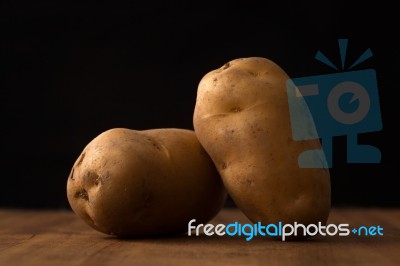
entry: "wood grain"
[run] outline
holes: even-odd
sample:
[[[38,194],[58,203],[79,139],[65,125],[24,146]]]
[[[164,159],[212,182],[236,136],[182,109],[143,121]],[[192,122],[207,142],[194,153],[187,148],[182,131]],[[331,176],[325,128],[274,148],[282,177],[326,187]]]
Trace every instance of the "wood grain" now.
[[[200,265],[290,265],[400,265],[400,209],[333,209],[328,223],[349,223],[352,227],[364,225],[381,225],[384,229],[384,236],[374,237],[359,237],[352,234],[347,237],[324,237],[320,236],[303,241],[291,242],[284,242],[263,238],[257,238],[247,242],[243,237],[209,237],[203,236],[195,237],[181,236],[145,239],[120,240],[97,232],[88,227],[74,214],[68,211],[36,211],[0,210],[0,266],[29,265],[55,265],[59,266],[90,265]],[[230,223],[236,221],[244,223],[249,222],[240,212],[234,209],[224,209],[211,223]]]

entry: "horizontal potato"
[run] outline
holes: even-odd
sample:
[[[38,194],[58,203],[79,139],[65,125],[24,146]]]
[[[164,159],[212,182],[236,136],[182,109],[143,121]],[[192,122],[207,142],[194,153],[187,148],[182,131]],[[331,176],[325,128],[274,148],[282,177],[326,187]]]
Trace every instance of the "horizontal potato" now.
[[[160,129],[140,131],[118,128],[106,131],[95,138],[87,145],[75,163],[68,179],[67,186],[67,194],[69,202],[74,212],[93,228],[104,233],[124,237],[134,237],[186,232],[188,220],[195,219],[200,222],[206,222],[215,216],[225,202],[226,193],[218,173],[213,163],[198,141],[193,131],[178,129]]]
[[[196,135],[201,143],[213,160],[223,180],[225,187],[236,204],[252,222],[274,223],[278,222],[289,223],[297,222],[305,224],[322,222],[326,223],[330,210],[330,176],[327,168],[299,168],[298,161],[299,154],[307,150],[322,149],[319,140],[303,141],[295,141],[292,137],[286,83],[289,77],[278,65],[268,59],[255,57],[234,60],[217,69],[206,74],[199,83],[194,118],[194,126]]]

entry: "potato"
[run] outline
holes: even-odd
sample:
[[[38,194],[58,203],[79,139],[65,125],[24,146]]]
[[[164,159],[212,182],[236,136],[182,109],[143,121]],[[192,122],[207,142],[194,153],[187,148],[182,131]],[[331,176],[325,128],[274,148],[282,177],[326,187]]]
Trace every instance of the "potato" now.
[[[209,154],[217,167],[228,193],[237,205],[252,222],[275,223],[279,221],[286,223],[298,222],[305,224],[321,222],[326,223],[330,210],[330,176],[327,168],[299,168],[298,161],[299,154],[305,150],[322,149],[319,140],[303,141],[294,141],[292,137],[287,94],[286,89],[286,82],[289,77],[278,65],[267,59],[254,57],[234,60],[226,64],[222,67],[205,75],[199,83],[194,118],[194,124],[195,132],[200,142]]]
[[[87,145],[75,163],[68,179],[67,186],[67,194],[69,202],[74,212],[93,228],[104,233],[124,237],[135,237],[186,232],[189,220],[195,219],[199,222],[206,222],[215,216],[224,204],[226,197],[226,193],[218,173],[213,163],[198,141],[193,131],[178,129],[159,129],[140,131],[118,128],[106,131],[95,138]]]

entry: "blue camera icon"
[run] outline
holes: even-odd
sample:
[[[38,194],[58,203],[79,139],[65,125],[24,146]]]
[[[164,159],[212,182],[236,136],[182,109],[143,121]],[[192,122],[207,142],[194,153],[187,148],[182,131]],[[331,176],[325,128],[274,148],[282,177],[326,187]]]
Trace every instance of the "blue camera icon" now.
[[[381,159],[381,153],[376,147],[368,145],[358,145],[357,140],[357,134],[371,132],[380,131],[382,127],[376,73],[372,68],[367,70],[353,71],[291,79],[287,81],[287,90],[292,130],[292,135],[295,140],[302,141],[321,138],[323,151],[304,151],[299,157],[299,166],[307,168],[332,167],[332,137],[347,135],[347,163],[379,163]],[[325,155],[326,164],[315,164],[315,156],[323,157]]]

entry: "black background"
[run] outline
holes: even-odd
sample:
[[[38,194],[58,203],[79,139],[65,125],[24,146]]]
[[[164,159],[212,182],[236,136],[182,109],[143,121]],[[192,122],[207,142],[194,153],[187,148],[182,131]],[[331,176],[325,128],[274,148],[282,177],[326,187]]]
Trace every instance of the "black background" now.
[[[0,5],[1,28],[1,142],[0,207],[37,208],[68,208],[65,190],[67,177],[73,163],[88,142],[103,131],[116,127],[139,129],[174,127],[192,129],[192,117],[198,83],[204,74],[235,58],[254,56],[270,58],[284,68],[291,77],[298,77],[336,72],[313,58],[319,49],[338,65],[340,61],[337,38],[349,38],[347,63],[351,63],[369,47],[375,55],[355,69],[375,68],[377,73],[383,125],[383,131],[360,135],[360,142],[374,145],[382,151],[382,164],[346,164],[345,137],[335,137],[334,142],[334,166],[331,170],[333,205],[380,206],[400,206],[399,191],[396,185],[398,140],[395,128],[398,113],[396,95],[399,66],[399,47],[394,38],[398,33],[394,7],[377,3],[353,5],[343,1],[323,1],[301,5],[295,1],[253,3],[201,4],[171,2],[127,5],[99,3],[95,5],[84,2],[77,4],[59,1],[2,1]]]

